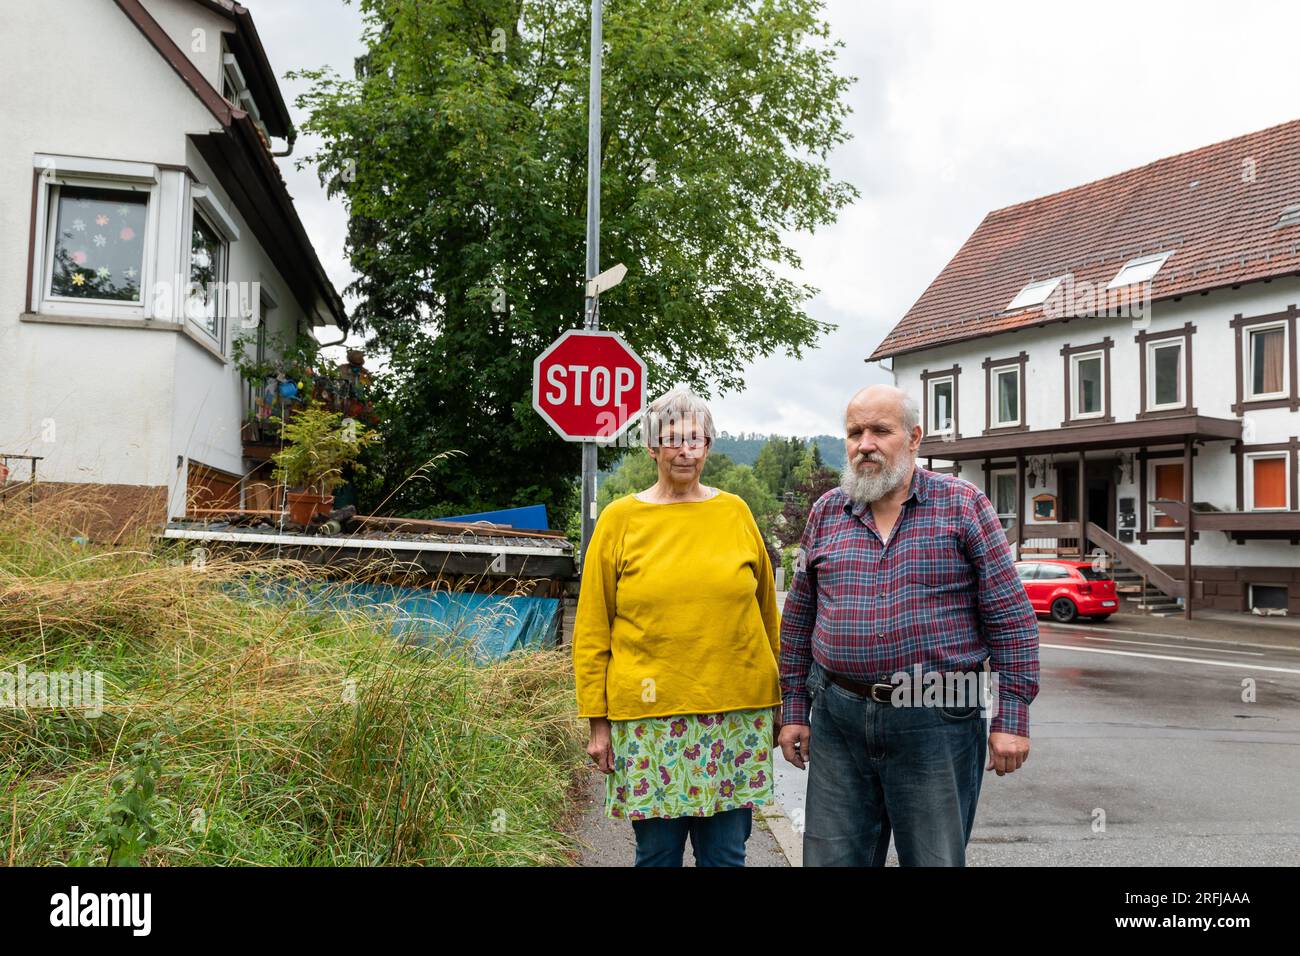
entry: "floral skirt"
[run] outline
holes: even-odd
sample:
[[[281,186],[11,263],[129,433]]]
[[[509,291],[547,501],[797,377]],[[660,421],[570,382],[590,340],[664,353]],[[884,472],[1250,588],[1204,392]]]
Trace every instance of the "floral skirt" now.
[[[607,775],[606,816],[631,820],[711,815],[733,809],[762,805],[773,800],[772,707],[713,714],[683,715],[610,722],[615,771]]]

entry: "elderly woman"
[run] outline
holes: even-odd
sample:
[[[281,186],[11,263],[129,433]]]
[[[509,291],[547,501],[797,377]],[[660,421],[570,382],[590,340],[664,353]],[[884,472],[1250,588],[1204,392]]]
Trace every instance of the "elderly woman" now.
[[[688,834],[699,866],[743,866],[754,806],[771,802],[776,715],[781,700],[777,666],[780,621],[768,551],[747,504],[739,496],[701,485],[700,476],[715,434],[708,406],[686,389],[674,389],[651,404],[643,425],[659,477],[652,487],[609,504],[601,514],[587,550],[574,629],[573,651],[580,716],[590,718],[589,754],[606,777],[606,815],[631,820],[637,841],[636,866],[681,866]]]

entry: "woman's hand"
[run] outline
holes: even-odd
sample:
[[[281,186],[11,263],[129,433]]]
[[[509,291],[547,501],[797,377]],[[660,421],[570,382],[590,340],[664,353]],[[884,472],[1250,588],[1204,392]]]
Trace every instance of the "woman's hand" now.
[[[610,721],[606,718],[590,718],[590,733],[587,753],[593,760],[600,771],[605,774],[613,773],[614,768],[614,755],[612,749]]]

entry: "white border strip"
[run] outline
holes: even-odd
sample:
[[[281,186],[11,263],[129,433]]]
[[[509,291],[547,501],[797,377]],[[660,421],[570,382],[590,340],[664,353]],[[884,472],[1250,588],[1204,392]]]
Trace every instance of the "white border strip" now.
[[[1093,653],[1189,663],[1261,671],[1295,674],[1300,674],[1300,669],[1260,665],[1253,662],[1241,662],[1210,660],[1177,656],[1151,654],[1110,649],[1039,643],[1041,647],[1076,652]]]
[[[566,558],[573,557],[557,549],[469,544],[448,544],[444,543],[306,536],[287,534],[247,534],[219,531],[203,531],[180,529],[166,529],[162,535],[166,538],[247,543],[277,544],[300,547],[328,547],[399,551],[426,551],[456,553],[474,553],[496,555],[521,555]]]

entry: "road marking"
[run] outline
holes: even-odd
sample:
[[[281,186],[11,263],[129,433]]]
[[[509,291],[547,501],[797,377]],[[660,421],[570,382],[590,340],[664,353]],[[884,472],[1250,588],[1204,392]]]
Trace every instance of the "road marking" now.
[[[1119,627],[1102,627],[1076,624],[1065,628],[1058,627],[1054,629],[1046,622],[1041,622],[1040,632],[1045,625],[1054,633],[1065,635],[1075,631],[1085,631],[1103,634],[1123,633],[1138,636],[1159,637],[1168,638],[1175,637],[1179,640],[1197,643],[1208,643],[1229,644],[1290,653],[1300,653],[1300,649],[1286,645],[1174,635],[1161,632],[1149,632]]]
[[[1210,660],[1109,649],[1084,647],[1069,645],[1040,644],[1041,647],[1081,652],[1145,658],[1178,662],[1197,663],[1211,666],[1234,667],[1260,671],[1300,674],[1300,669],[1268,666],[1256,664],[1252,662],[1238,662]]]
[[[1100,637],[1095,637],[1088,635],[1082,635],[1087,640],[1106,641],[1124,644],[1179,649],[1184,645],[1166,644],[1153,642],[1131,641],[1116,638]],[[1230,654],[1237,654],[1260,657],[1264,656],[1263,652],[1244,651],[1236,649],[1197,648],[1197,652],[1208,652]]]

